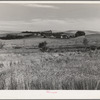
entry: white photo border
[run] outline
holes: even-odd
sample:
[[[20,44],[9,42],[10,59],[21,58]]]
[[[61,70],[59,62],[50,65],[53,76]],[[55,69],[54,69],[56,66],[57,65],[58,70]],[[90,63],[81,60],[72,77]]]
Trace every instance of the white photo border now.
[[[0,99],[100,99],[100,91],[98,90],[0,90]],[[100,4],[100,1],[0,1],[0,5],[2,3],[59,3],[74,4]]]

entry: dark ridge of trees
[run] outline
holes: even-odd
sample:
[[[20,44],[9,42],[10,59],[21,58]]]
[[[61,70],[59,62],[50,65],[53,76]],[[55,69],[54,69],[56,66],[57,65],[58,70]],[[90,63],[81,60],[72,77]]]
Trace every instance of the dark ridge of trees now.
[[[10,34],[5,35],[7,36],[1,37],[0,38],[3,39],[14,39],[19,38],[19,39],[23,37],[21,36],[14,35]]]
[[[31,31],[23,31],[20,33],[34,33]]]
[[[0,37],[0,39],[7,39],[5,40],[9,39],[7,40],[12,39],[19,39],[31,36],[32,35],[28,35],[20,36],[22,35],[17,35],[13,34],[15,35],[9,34],[5,35],[7,36]]]

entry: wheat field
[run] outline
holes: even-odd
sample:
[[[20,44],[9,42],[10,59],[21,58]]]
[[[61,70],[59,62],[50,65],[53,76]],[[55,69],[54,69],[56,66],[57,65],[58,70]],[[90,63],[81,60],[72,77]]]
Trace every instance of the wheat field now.
[[[100,52],[98,51],[89,52],[91,51],[85,53],[79,52],[75,52],[57,53],[41,53],[43,52],[37,53],[24,53],[18,54],[12,53],[0,54],[0,89],[13,90],[56,90],[95,90],[100,89]]]

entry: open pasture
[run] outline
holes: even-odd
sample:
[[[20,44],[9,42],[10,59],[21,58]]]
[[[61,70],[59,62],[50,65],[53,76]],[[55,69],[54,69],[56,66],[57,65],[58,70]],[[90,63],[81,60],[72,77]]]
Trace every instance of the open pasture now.
[[[53,38],[55,39],[51,38],[45,38],[39,37],[35,38],[37,37],[33,38],[35,37],[30,37],[22,39],[18,39],[4,40],[0,40],[1,42],[6,43],[4,44],[9,46],[9,47],[14,45],[19,46],[17,45],[24,46],[22,45],[28,46],[32,46],[32,45],[36,46],[41,42],[46,41],[48,44],[48,46],[53,46],[68,45],[73,45],[82,44],[84,36],[85,37],[88,39],[89,44],[95,44],[93,45],[100,44],[100,34],[92,34],[90,35],[82,36],[75,38],[65,39]]]

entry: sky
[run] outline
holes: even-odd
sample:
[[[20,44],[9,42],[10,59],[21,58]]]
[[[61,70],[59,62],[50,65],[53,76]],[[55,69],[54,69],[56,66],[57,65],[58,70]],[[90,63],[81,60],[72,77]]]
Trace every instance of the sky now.
[[[63,4],[65,3],[61,4],[43,3],[20,3],[14,4],[16,3],[8,4],[6,3],[2,4],[0,2],[0,30],[4,30],[19,31],[35,31],[52,30],[58,30],[62,31],[71,30],[89,30],[100,31],[100,4]]]

